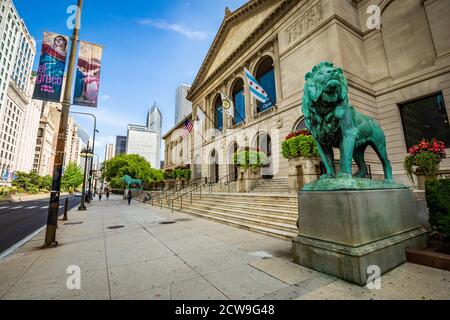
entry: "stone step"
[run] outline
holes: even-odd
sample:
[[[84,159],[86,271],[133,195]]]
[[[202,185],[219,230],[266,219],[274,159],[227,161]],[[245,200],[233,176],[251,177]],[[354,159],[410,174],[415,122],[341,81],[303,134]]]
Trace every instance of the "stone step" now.
[[[286,202],[297,203],[298,201],[298,196],[294,196],[287,194],[276,194],[272,195],[253,193],[213,193],[210,195],[206,192],[202,192],[202,195],[220,198],[228,197],[234,200],[238,198],[241,199],[249,199],[252,201],[260,200],[277,201],[281,200]],[[194,194],[199,194],[198,192]]]
[[[234,204],[245,207],[246,206],[258,207],[263,206],[271,208],[275,208],[276,210],[297,211],[298,207],[298,203],[296,199],[295,200],[279,199],[268,196],[268,199],[264,199],[263,195],[257,198],[249,198],[220,196],[216,194],[207,195],[201,194],[203,195],[193,195],[193,199],[204,200],[208,200],[215,203],[229,203]],[[190,195],[183,196],[183,200],[190,201]]]
[[[182,211],[179,207],[174,207],[174,211],[175,210],[187,213],[193,213],[197,215],[202,215],[206,217],[214,218],[218,220],[226,220],[233,223],[238,226],[245,226],[249,228],[255,228],[253,229],[264,228],[268,232],[278,234],[281,232],[295,236],[296,236],[298,232],[296,224],[290,224],[274,222],[244,216],[235,214],[230,214],[221,212],[214,210],[201,210],[194,208],[187,208],[183,207]]]
[[[270,202],[265,203],[261,202],[259,203],[251,201],[211,198],[208,196],[202,196],[202,198],[199,196],[193,196],[193,202],[200,202],[207,203],[211,205],[220,205],[232,207],[248,209],[253,210],[260,210],[277,213],[297,214],[298,210],[298,206],[295,204],[286,204]],[[188,196],[183,198],[183,201],[190,203],[190,197]]]
[[[193,209],[197,209],[200,211],[209,211],[209,210],[242,216],[274,222],[287,224],[291,224],[295,226],[297,222],[298,214],[294,215],[289,213],[271,213],[267,211],[260,210],[259,212],[255,211],[249,211],[248,208],[235,208],[227,206],[217,205],[212,205],[208,203],[198,202],[193,202],[193,204],[183,202],[183,208]],[[180,209],[181,205],[180,202],[174,203],[174,208]]]

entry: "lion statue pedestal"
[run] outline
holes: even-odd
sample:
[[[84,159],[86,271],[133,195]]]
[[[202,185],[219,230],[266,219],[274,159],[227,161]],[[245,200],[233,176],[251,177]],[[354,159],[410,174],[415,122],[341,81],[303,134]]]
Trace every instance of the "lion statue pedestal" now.
[[[302,107],[307,126],[318,144],[318,149],[327,172],[320,180],[306,185],[299,194],[299,235],[293,241],[293,256],[296,263],[340,278],[359,285],[364,285],[375,276],[379,276],[406,261],[405,248],[423,248],[426,244],[426,230],[420,225],[412,190],[402,185],[393,182],[392,170],[386,151],[386,141],[384,133],[376,121],[356,111],[349,103],[347,82],[341,68],[335,68],[331,62],[322,62],[307,74]],[[385,181],[375,181],[363,178],[368,175],[364,155],[365,151],[370,145],[378,155],[383,165]],[[333,148],[339,148],[341,157],[338,175],[335,168]],[[352,159],[358,165],[359,171],[352,177]]]

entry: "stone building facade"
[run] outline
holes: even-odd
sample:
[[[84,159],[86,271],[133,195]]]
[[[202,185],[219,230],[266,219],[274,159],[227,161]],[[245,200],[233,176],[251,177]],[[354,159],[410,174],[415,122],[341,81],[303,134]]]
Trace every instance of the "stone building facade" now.
[[[184,136],[185,119],[182,119],[168,132],[162,137],[165,142],[164,169],[173,169],[179,167],[191,167],[191,150],[192,134]],[[192,116],[190,115],[186,119],[192,122]],[[201,178],[199,177],[192,177],[195,178]]]
[[[223,22],[189,92],[188,99],[192,102],[194,120],[200,109],[207,115],[200,131],[192,134],[190,156],[198,171],[193,175],[224,177],[233,173],[232,156],[235,151],[246,147],[260,148],[272,158],[272,164],[265,176],[281,178],[288,176],[288,161],[281,156],[280,149],[285,136],[303,126],[301,110],[305,74],[321,61],[327,60],[344,69],[349,85],[349,101],[360,111],[376,119],[381,125],[387,136],[388,151],[397,182],[410,183],[402,166],[409,146],[427,135],[438,135],[450,147],[450,18],[450,1],[444,0],[252,0],[234,12],[226,9]],[[276,106],[265,108],[250,96],[248,84],[244,76],[244,67],[262,82],[274,88],[265,88],[273,97]],[[239,102],[241,119],[232,119],[222,111],[219,90]],[[367,156],[374,178],[382,178],[382,169],[374,152],[370,150]],[[450,159],[445,159],[441,165],[443,171],[450,169]]]

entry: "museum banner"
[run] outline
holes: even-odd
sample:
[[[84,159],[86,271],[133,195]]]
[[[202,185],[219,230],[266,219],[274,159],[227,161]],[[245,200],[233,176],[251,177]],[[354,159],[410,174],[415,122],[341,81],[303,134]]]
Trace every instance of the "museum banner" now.
[[[80,106],[97,107],[98,103],[98,99],[100,79],[101,62],[103,49],[101,46],[81,41],[80,43],[79,56],[76,74],[74,98],[74,104]]]
[[[67,55],[68,41],[68,37],[50,32],[44,32],[42,48],[33,95],[33,99],[54,102],[60,102],[61,98],[62,88],[64,80],[64,75]]]

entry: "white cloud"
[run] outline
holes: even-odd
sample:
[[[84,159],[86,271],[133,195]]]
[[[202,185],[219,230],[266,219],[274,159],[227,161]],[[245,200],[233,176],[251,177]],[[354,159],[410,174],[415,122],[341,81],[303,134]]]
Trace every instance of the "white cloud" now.
[[[111,100],[111,96],[110,96],[106,94],[105,93],[102,97],[101,95],[101,100],[106,102],[107,101]]]
[[[149,19],[141,19],[137,21],[141,25],[151,26],[158,29],[166,30],[175,32],[183,35],[190,39],[203,40],[208,37],[208,33],[204,31],[193,31],[186,27],[182,26],[178,24],[173,24],[163,21],[157,21]]]

